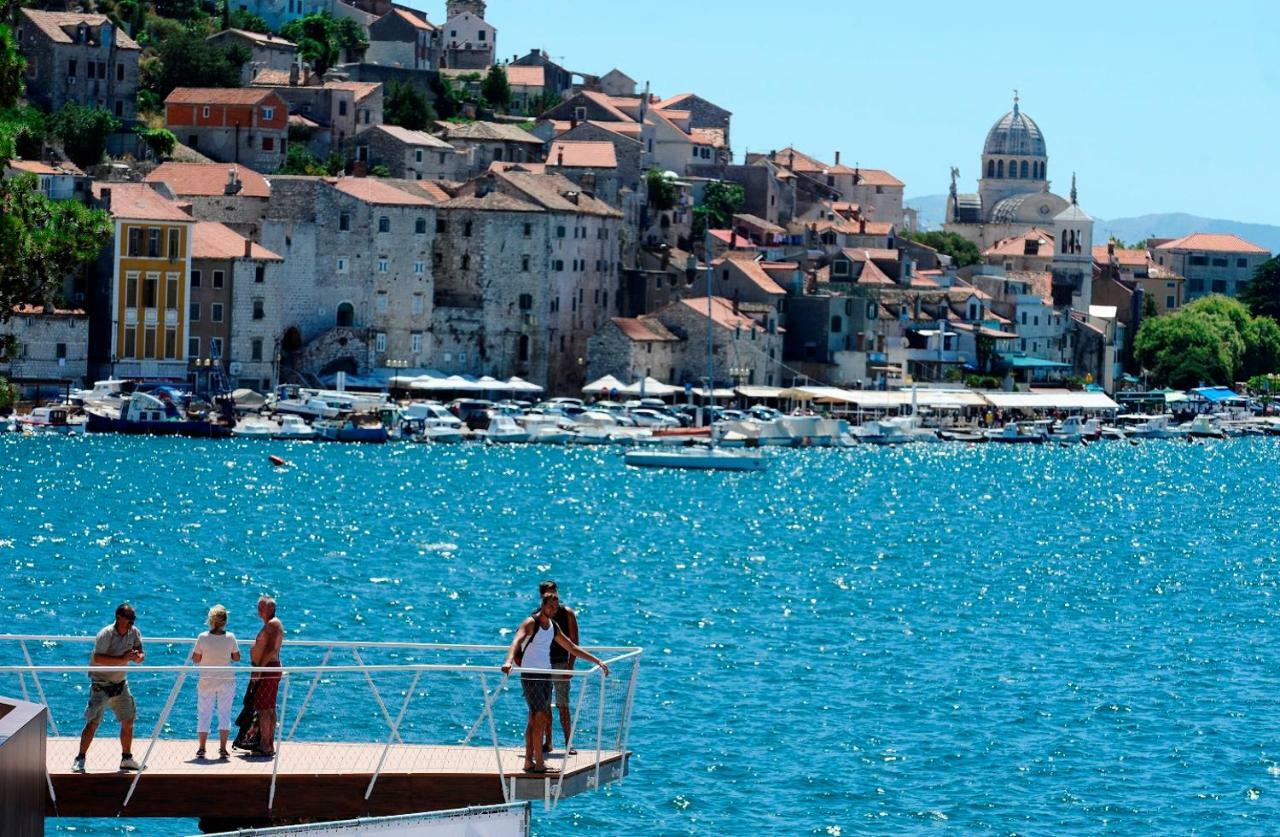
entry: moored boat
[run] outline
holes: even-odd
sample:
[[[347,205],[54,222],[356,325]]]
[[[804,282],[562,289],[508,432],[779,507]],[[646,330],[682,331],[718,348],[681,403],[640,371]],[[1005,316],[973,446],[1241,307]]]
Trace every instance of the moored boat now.
[[[231,436],[231,428],[206,416],[189,417],[183,414],[172,400],[140,391],[122,397],[120,409],[118,414],[106,409],[87,409],[87,432],[109,432],[139,435],[171,435],[206,438],[225,438]]]
[[[82,416],[74,416],[66,405],[52,405],[34,408],[28,415],[15,417],[16,429],[24,433],[37,434],[77,435],[85,433],[86,419]]]
[[[758,471],[766,469],[768,461],[759,450],[747,451],[735,451],[709,446],[690,446],[679,448],[634,448],[627,451],[624,457],[626,465],[637,467],[670,468],[690,470]]]
[[[386,427],[378,421],[363,421],[350,416],[342,418],[317,420],[313,426],[318,438],[328,441],[363,443],[384,443],[388,441],[389,435]]]
[[[1040,444],[1046,441],[1045,435],[1037,430],[1030,428],[1025,428],[1017,422],[1011,422],[1002,427],[989,430],[984,434],[987,441],[994,443],[1017,444]]]

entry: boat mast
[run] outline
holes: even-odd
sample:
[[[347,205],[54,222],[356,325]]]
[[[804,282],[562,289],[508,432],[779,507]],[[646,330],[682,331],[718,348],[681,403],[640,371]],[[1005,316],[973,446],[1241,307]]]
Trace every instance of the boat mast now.
[[[716,437],[714,422],[714,367],[713,344],[713,301],[712,297],[713,281],[712,250],[709,218],[704,230],[704,257],[706,261],[707,323],[707,377],[708,421],[709,435],[711,446],[715,447]]]

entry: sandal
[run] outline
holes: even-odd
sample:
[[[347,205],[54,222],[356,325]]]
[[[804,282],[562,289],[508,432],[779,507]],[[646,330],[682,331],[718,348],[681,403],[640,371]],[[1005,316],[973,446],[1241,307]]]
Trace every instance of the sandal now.
[[[206,752],[205,748],[199,748],[196,752],[196,759],[204,759],[206,756]]]
[[[219,760],[229,760],[230,754],[226,748],[220,748],[219,753]]]

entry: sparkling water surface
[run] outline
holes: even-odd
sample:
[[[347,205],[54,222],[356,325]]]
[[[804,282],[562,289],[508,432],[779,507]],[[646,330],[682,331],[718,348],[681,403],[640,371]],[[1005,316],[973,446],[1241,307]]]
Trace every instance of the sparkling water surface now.
[[[553,576],[579,614],[585,643],[645,646],[631,732],[632,774],[621,785],[567,800],[553,814],[533,809],[536,833],[854,834],[859,833],[1273,833],[1280,828],[1280,718],[1276,712],[1278,440],[1244,439],[1205,445],[1165,442],[1075,447],[972,446],[778,451],[764,475],[628,471],[617,450],[205,442],[171,438],[0,438],[0,609],[8,632],[90,634],[106,623],[117,600],[133,600],[144,635],[195,635],[209,603],[226,602],[241,637],[252,637],[252,603],[263,589],[278,593],[281,614],[294,638],[499,643],[530,608],[539,579]],[[175,835],[195,833],[192,821],[49,820],[50,833]],[[108,719],[95,746],[113,746],[115,723]],[[284,453],[294,467],[269,468],[267,453]]]

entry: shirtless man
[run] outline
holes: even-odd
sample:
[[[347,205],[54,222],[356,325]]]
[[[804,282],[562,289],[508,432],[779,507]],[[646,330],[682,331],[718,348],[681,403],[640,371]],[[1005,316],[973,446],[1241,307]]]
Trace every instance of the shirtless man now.
[[[254,708],[258,717],[259,743],[255,755],[270,757],[275,756],[274,737],[276,725],[276,700],[281,674],[274,672],[254,672],[250,679],[257,682],[254,698]],[[264,625],[258,633],[250,652],[251,664],[256,668],[281,666],[280,654],[284,633],[283,625],[276,616],[276,603],[273,597],[264,594],[258,599],[257,611]]]

